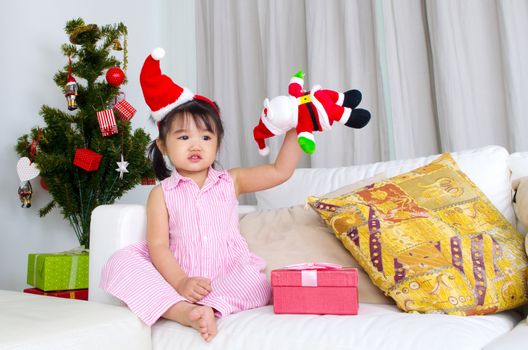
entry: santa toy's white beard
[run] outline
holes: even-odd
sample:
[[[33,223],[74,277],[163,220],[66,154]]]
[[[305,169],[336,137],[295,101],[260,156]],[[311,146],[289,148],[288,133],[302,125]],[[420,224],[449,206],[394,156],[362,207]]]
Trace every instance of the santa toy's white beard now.
[[[270,101],[269,103],[267,116],[263,116],[261,119],[264,125],[275,135],[280,135],[297,126],[298,110],[298,104],[297,99],[291,96],[277,96]]]

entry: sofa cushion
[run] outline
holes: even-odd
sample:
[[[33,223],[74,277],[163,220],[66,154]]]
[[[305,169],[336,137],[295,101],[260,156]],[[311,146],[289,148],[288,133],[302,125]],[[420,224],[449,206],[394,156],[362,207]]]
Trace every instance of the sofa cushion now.
[[[359,188],[369,185],[387,178],[386,174],[383,171],[369,178],[359,180],[351,184],[348,184],[344,186],[325,194],[324,197],[328,198],[332,198],[337,197],[350,192]]]
[[[358,267],[358,290],[360,302],[369,303],[394,304],[392,300],[384,295],[370,280],[368,276],[335,237],[330,230],[322,221],[315,212],[308,207],[299,205],[294,207],[257,211],[242,216],[240,222],[241,233],[248,243],[250,250],[264,259],[267,264],[265,272],[269,281],[271,270],[294,264],[309,262],[324,262],[335,263],[348,267]],[[384,172],[369,178],[350,184],[325,195],[329,199],[384,179]]]
[[[509,155],[508,160],[508,165],[511,171],[511,175],[512,181],[521,177],[528,176],[528,152],[517,152]]]
[[[335,189],[382,172],[389,176],[394,176],[427,164],[438,157],[438,155],[402,160],[395,160],[370,164],[331,168],[296,169],[292,177],[283,184],[267,190],[256,193],[258,209],[269,209],[292,206],[306,203],[306,198],[310,195],[321,196]],[[486,146],[481,148],[451,153],[460,168],[481,190],[512,224],[516,223],[511,200],[511,191],[510,172],[508,164],[509,153],[505,148],[498,146]]]
[[[528,262],[524,251],[523,238],[493,205],[471,180],[460,170],[450,155],[446,153],[427,165],[336,198],[312,197],[307,201],[318,212],[379,288],[394,299],[399,307],[405,311],[438,312],[463,315],[486,314],[516,307],[527,302],[526,274],[528,270]]]
[[[271,270],[298,263],[313,262],[324,262],[335,263],[349,267],[358,267],[358,285],[359,301],[365,303],[372,303],[393,304],[392,300],[384,295],[370,280],[368,276],[336,238],[313,210],[299,206],[295,207],[257,211],[245,215],[240,221],[241,232],[248,244],[251,251],[265,260],[267,264],[265,272],[269,281]]]
[[[273,313],[273,308],[268,306],[233,314],[218,320],[218,334],[210,343],[206,343],[194,329],[166,320],[160,320],[152,327],[152,337],[153,349],[192,350],[238,350],[257,349],[320,350],[361,350],[384,349],[413,350],[419,349],[436,350],[454,349],[473,350],[480,350],[492,340],[508,332],[519,322],[520,318],[518,314],[512,311],[486,316],[468,317],[432,314],[426,315],[402,313],[393,305],[360,304],[358,316],[328,315],[278,315]]]
[[[513,330],[501,336],[496,338],[491,342],[484,347],[483,350],[524,350],[527,348],[528,340],[528,322],[519,322]]]

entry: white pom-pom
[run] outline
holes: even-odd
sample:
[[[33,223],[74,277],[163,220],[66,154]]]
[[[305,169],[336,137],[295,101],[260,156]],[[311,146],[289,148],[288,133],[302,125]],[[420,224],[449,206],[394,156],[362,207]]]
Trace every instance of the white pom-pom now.
[[[154,48],[156,49],[152,50],[151,55],[154,60],[161,60],[165,55],[165,50],[162,48]]]
[[[269,147],[266,146],[264,149],[259,149],[259,154],[262,156],[267,156],[269,153]]]

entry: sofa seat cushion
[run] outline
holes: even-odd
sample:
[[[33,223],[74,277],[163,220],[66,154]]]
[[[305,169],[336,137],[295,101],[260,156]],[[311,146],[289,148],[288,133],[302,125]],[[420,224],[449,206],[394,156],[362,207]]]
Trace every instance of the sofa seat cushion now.
[[[152,328],[153,349],[192,350],[205,349],[209,350],[220,349],[238,350],[279,349],[299,350],[314,349],[366,350],[377,349],[426,349],[430,350],[461,349],[467,350],[480,349],[494,339],[510,331],[520,321],[520,316],[512,311],[486,316],[454,316],[435,314],[407,314],[400,311],[393,305],[359,304],[359,316],[314,315],[275,315],[271,306],[246,311],[228,316],[218,321],[218,334],[211,343],[204,342],[195,330],[167,320],[160,320]]]
[[[458,169],[456,162],[447,153],[427,165],[335,198],[311,197],[308,202],[318,212],[379,288],[393,298],[403,311],[438,312],[461,315],[485,314],[518,307],[526,302],[526,276],[528,265],[522,237],[466,175]]]
[[[518,323],[516,327],[511,331],[497,338],[487,345],[485,346],[483,350],[525,350],[528,345],[528,322],[524,321]]]
[[[109,305],[85,301],[29,294],[11,291],[0,290],[0,349],[44,350],[59,349],[77,350],[84,349],[88,350],[97,349],[150,349],[151,342],[150,329],[125,307]]]

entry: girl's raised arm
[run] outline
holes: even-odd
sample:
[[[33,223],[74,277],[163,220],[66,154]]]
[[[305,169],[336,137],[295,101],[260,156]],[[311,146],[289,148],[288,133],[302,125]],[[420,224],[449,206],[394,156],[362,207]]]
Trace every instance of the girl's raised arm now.
[[[260,191],[276,186],[284,182],[291,177],[303,152],[297,143],[297,132],[293,129],[286,133],[282,146],[274,163],[247,168],[236,168],[229,170],[229,172],[234,181],[237,196],[244,193]]]

